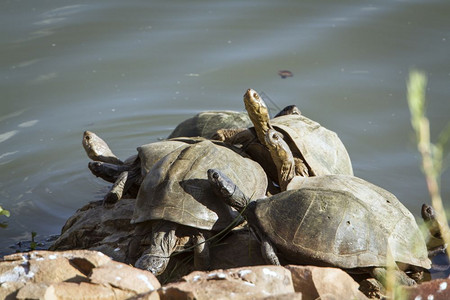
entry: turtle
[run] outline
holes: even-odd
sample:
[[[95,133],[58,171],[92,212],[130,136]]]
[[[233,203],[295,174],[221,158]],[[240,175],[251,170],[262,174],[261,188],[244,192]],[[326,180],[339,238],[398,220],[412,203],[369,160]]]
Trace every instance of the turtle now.
[[[214,136],[217,131],[223,129],[231,130],[250,127],[252,124],[247,112],[242,112],[227,110],[223,110],[221,111],[204,111],[199,113],[192,117],[187,119],[179,124],[169,135],[168,139],[179,137],[196,137],[198,136],[210,139]],[[300,110],[294,105],[288,105],[277,113],[275,117],[290,114],[301,114]]]
[[[263,100],[256,91],[252,89],[248,89],[243,98],[246,109],[254,126],[248,129],[232,130],[219,130],[214,137],[215,138],[229,144],[241,144],[243,149],[254,159],[262,165],[272,180],[279,183],[278,173],[274,162],[268,150],[268,146],[265,140],[266,133],[270,129],[278,131],[289,146],[294,155],[295,167],[291,170],[294,175],[309,176],[318,176],[330,174],[342,174],[353,175],[353,169],[349,155],[344,145],[335,132],[327,129],[316,122],[300,114],[290,114],[278,116],[270,120],[267,107]],[[286,187],[281,187],[282,191]]]
[[[425,242],[413,216],[393,194],[360,178],[343,174],[308,177],[296,176],[287,190],[267,198],[249,201],[250,197],[219,169],[208,169],[208,179],[211,185],[224,202],[242,213],[260,241],[263,256],[267,263],[280,265],[280,257],[288,263],[317,265],[342,268],[350,273],[368,273],[383,283],[386,272],[386,261],[389,251],[398,267],[395,273],[401,284],[412,285],[416,282],[406,275],[406,271],[416,273],[431,267],[431,263],[428,257]]]
[[[227,147],[218,145],[206,139],[196,143],[183,145],[165,156],[153,165],[144,179],[137,195],[136,205],[131,223],[136,225],[135,244],[150,234],[151,245],[137,260],[134,265],[139,268],[151,271],[155,276],[163,273],[169,261],[171,256],[182,237],[193,236],[196,245],[194,253],[194,263],[197,269],[208,269],[208,238],[211,232],[217,232],[225,229],[236,216],[236,212],[222,202],[215,201],[215,196],[208,182],[206,173],[209,168],[219,168],[231,178],[240,184],[245,192],[256,197],[263,197],[266,192],[268,180],[264,171],[258,163],[248,158],[243,157]]]
[[[202,139],[177,139],[160,141],[147,144],[137,147],[137,155],[132,155],[124,161],[120,160],[112,151],[106,142],[93,132],[86,130],[83,134],[82,144],[88,156],[95,161],[89,162],[88,167],[94,175],[114,184],[108,193],[104,196],[104,204],[110,204],[119,200],[125,193],[130,192],[131,197],[135,197],[138,189],[143,178],[157,161],[174,150],[189,143],[195,143]]]
[[[251,126],[251,122],[246,112],[240,112],[228,110],[222,111],[203,111],[188,119],[180,123],[171,133],[167,138],[184,137],[194,137],[199,136],[207,138],[211,138],[212,136],[217,130],[225,128],[229,129],[232,128],[239,128]]]
[[[443,228],[437,219],[436,213],[432,206],[426,205],[428,204],[423,204],[421,210],[421,215],[423,219],[428,232],[427,241],[426,239],[427,245],[428,250],[429,248],[429,257],[433,257],[441,253],[445,253],[447,246],[444,240],[442,235],[441,228]]]

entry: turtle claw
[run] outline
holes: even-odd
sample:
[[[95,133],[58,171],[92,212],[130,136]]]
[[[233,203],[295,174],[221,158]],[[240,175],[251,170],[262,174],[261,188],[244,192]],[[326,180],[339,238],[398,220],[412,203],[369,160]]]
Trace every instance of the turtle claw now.
[[[111,191],[105,195],[105,196],[103,200],[103,206],[109,206],[115,204],[120,198],[118,197],[120,196],[115,193]]]
[[[155,275],[156,276],[162,274],[166,268],[169,262],[169,257],[162,257],[156,256],[149,254],[144,254],[136,261],[135,266],[136,267],[145,270],[149,271]]]

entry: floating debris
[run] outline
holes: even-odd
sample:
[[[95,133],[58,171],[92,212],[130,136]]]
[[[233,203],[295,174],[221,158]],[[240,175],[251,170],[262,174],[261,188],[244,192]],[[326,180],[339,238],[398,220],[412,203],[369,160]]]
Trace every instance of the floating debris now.
[[[293,73],[291,71],[287,70],[280,70],[279,72],[278,70],[278,75],[281,76],[282,79],[289,77],[293,77]]]

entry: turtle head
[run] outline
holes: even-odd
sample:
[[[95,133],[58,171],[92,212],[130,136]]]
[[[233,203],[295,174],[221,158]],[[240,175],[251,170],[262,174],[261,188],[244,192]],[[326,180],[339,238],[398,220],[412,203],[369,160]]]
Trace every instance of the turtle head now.
[[[89,131],[85,131],[83,134],[82,144],[88,157],[95,161],[99,161],[118,164],[123,164],[123,162],[115,156],[111,150],[106,142],[93,132]]]
[[[246,106],[249,105],[253,106],[259,110],[262,109],[266,109],[267,111],[267,107],[265,103],[262,99],[260,95],[254,90],[252,89],[248,89],[244,95],[244,102]]]
[[[268,110],[267,106],[261,97],[256,91],[252,89],[248,89],[244,95],[243,100],[244,98],[244,103],[247,111],[254,124],[253,117],[258,116],[259,118],[268,116],[267,117],[267,119],[269,119]]]
[[[207,173],[208,179],[214,192],[220,197],[229,205],[240,211],[244,209],[247,206],[248,202],[247,198],[245,196],[232,180],[222,172],[216,169],[208,169]]]
[[[295,163],[293,155],[288,145],[284,140],[282,134],[277,131],[273,129],[269,129],[265,136],[265,141],[268,148],[273,161],[277,168],[278,178],[280,187],[282,191],[286,190],[287,185],[295,175]]]
[[[270,118],[268,109],[264,101],[256,91],[252,89],[248,89],[243,98],[246,110],[254,126],[258,139],[263,145],[265,144],[264,137],[268,129],[272,128],[270,122]]]
[[[225,174],[220,171],[216,169],[208,169],[207,173],[208,179],[214,191],[214,192],[220,196],[225,197],[227,198],[232,196],[235,190],[236,186],[232,181],[232,180],[225,175]]]
[[[84,131],[83,135],[82,144],[88,156],[92,159],[94,159],[97,155],[95,146],[96,144],[96,140],[100,139],[95,133],[88,131]]]
[[[289,115],[301,115],[301,112],[299,108],[295,105],[289,105],[287,106],[281,110],[278,114],[273,117],[275,118],[280,116]]]

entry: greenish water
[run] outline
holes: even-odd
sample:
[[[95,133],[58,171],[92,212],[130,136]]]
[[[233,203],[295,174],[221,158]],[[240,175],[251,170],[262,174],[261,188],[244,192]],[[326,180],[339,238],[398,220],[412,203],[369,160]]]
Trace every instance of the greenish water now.
[[[87,202],[102,198],[107,183],[93,177],[87,168],[88,160],[80,144],[83,130],[91,130],[103,137],[121,158],[134,154],[136,146],[166,137],[179,122],[202,110],[217,109],[243,110],[242,96],[248,87],[264,93],[280,107],[295,103],[304,114],[339,134],[352,158],[355,174],[391,191],[418,217],[421,203],[429,202],[425,182],[419,168],[419,157],[414,145],[406,99],[406,81],[409,70],[416,66],[429,75],[428,110],[434,137],[450,119],[450,3],[445,1],[235,1],[48,1],[0,1],[0,76],[1,98],[0,123],[0,205],[11,212],[10,219],[0,215],[0,221],[8,226],[0,229],[0,255],[16,251],[11,246],[20,241],[30,240],[32,230],[40,240],[59,232],[66,219]],[[446,206],[450,207],[450,179],[447,171],[442,178],[442,193]],[[282,69],[292,70],[294,77],[282,79],[276,73]]]

